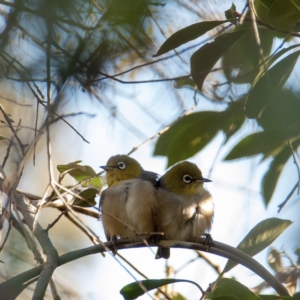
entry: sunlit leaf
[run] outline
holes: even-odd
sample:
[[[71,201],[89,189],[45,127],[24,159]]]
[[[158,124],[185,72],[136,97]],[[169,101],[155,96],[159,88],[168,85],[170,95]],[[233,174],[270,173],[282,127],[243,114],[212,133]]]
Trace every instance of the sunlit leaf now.
[[[264,220],[259,223],[252,229],[250,231],[245,237],[242,241],[237,247],[240,250],[251,256],[253,256],[257,254],[263,250],[271,244],[286,228],[292,224],[291,220],[286,220],[275,218],[270,218],[265,220]],[[231,260],[229,260],[226,265],[223,271],[224,273],[227,272],[237,265],[237,263]]]
[[[202,90],[203,83],[205,79],[210,72],[213,67],[226,51],[240,38],[250,29],[244,29],[242,30],[238,30],[233,32],[221,34],[212,42],[206,44],[199,49],[192,55],[190,63],[191,65],[191,74],[194,80],[197,85],[199,90]]]
[[[96,172],[89,166],[83,166],[78,164],[82,161],[76,161],[65,165],[58,165],[57,168],[60,173],[62,173],[66,172],[75,179],[79,182],[83,181],[96,175]],[[91,185],[95,187],[96,188],[100,188],[102,185],[101,179],[99,177],[95,177],[82,184],[82,186],[86,186]]]
[[[222,278],[217,281],[217,282],[213,287],[212,292],[210,292],[207,296],[208,299],[213,300],[237,299],[248,300],[260,300],[260,298],[251,291],[245,286],[238,282],[232,279],[226,278]],[[229,297],[227,298],[223,298],[225,297]]]
[[[179,161],[189,158],[206,146],[215,136],[222,127],[223,123],[218,112],[208,111],[203,112],[198,112],[185,117],[174,124],[171,127],[168,131],[161,135],[157,142],[154,153],[154,155],[162,155],[168,157],[168,167]]]
[[[168,167],[179,161],[191,157],[205,147],[216,135],[221,129],[226,134],[227,140],[241,127],[245,120],[245,117],[243,112],[244,102],[244,98],[243,98],[229,104],[226,110],[220,112],[206,111],[194,113],[185,117],[173,124],[169,130],[160,136],[155,147],[154,155],[162,155],[168,157]]]
[[[131,283],[127,285],[120,290],[121,295],[127,300],[135,299],[144,294],[148,291],[155,289],[156,289],[165,285],[175,283],[182,282],[186,282],[194,284],[193,282],[188,280],[173,279],[167,278],[169,279],[160,279],[144,280],[136,282]]]
[[[96,189],[92,188],[88,188],[79,193],[79,196],[83,197],[85,200],[85,201],[81,199],[76,198],[73,204],[77,206],[86,207],[91,207],[96,205],[96,203],[95,198],[99,191]]]
[[[247,98],[245,106],[245,111],[248,118],[258,118],[266,106],[267,105],[272,105],[272,99],[276,92],[282,88],[286,81],[289,77],[297,61],[300,51],[298,51],[291,54],[284,58],[280,61],[263,75],[259,79],[252,88]]]
[[[279,137],[276,132],[272,133],[263,131],[248,135],[235,145],[224,159],[225,160],[232,160],[245,157],[248,157],[260,154],[265,154],[265,156],[269,156],[272,153],[277,153],[285,147],[286,147],[286,140]]]
[[[206,21],[193,24],[182,29],[178,31],[169,37],[162,45],[158,51],[153,57],[155,57],[159,56],[184,44],[201,36],[210,30],[224,23],[228,22],[228,20],[221,20],[219,21]]]

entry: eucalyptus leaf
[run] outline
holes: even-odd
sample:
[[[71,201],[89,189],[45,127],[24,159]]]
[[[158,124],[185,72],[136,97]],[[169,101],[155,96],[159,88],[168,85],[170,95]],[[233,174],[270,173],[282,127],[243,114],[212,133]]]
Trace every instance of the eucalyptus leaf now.
[[[251,256],[253,256],[257,254],[263,250],[271,244],[284,230],[293,223],[289,220],[285,220],[277,218],[270,218],[264,220],[259,223],[252,229],[250,231],[245,237],[242,241],[237,247],[240,250],[246,253]],[[233,261],[229,260],[224,268],[223,273],[227,272],[237,265],[237,263]]]
[[[247,118],[259,118],[261,114],[267,105],[272,105],[273,98],[277,91],[281,89],[289,77],[294,68],[298,58],[300,51],[296,51],[281,60],[274,66],[269,70],[262,75],[252,87],[247,98],[245,106],[245,110]]]
[[[93,188],[87,188],[79,193],[79,197],[80,196],[85,199],[85,201],[81,199],[77,198],[75,200],[73,204],[74,205],[84,207],[91,207],[96,205],[96,203],[95,198],[99,191],[97,189]]]
[[[89,178],[91,179],[86,182],[82,184],[82,186],[86,186],[91,185],[96,188],[101,188],[102,184],[101,178],[97,177],[96,172],[89,166],[86,165],[84,166],[78,164],[82,161],[78,161],[72,162],[68,164],[64,165],[57,165],[57,168],[60,173],[62,173],[66,172],[71,176],[77,181],[80,182]],[[94,176],[96,176],[96,177],[92,178]]]
[[[265,174],[262,181],[262,192],[265,204],[268,205],[270,201],[275,189],[280,175],[284,167],[284,166],[290,157],[291,155],[291,151],[289,146],[286,146],[273,160],[268,170]],[[298,147],[300,143],[300,138],[298,138],[298,140],[293,143],[293,147]]]
[[[131,283],[127,285],[120,290],[120,294],[127,300],[135,299],[149,291],[163,286],[169,284],[181,282],[186,282],[194,284],[198,287],[200,287],[195,283],[193,282],[188,280],[174,279],[169,278],[167,279],[156,279],[144,280],[136,282]]]
[[[256,295],[245,286],[238,282],[232,279],[226,278],[221,278],[217,280],[218,281],[214,285],[211,292],[207,295],[207,298],[211,300],[223,300],[227,299],[229,300],[233,299],[248,300],[261,300],[261,298]],[[229,298],[224,298],[224,297],[228,297]]]
[[[263,131],[248,135],[235,145],[224,159],[227,160],[232,160],[241,158],[248,157],[264,153],[266,157],[270,155],[270,154],[275,152],[277,153],[285,147],[286,147],[286,140],[282,138],[278,137],[277,132],[269,132]]]
[[[169,130],[160,136],[156,144],[154,155],[163,155],[168,157],[168,167],[179,161],[189,158],[202,149],[212,140],[223,125],[223,121],[220,114],[218,112],[208,111],[198,112],[187,116],[173,124]]]
[[[243,29],[228,33],[224,33],[220,35],[212,42],[206,44],[199,49],[192,55],[190,63],[191,65],[191,73],[192,77],[197,85],[199,90],[202,90],[203,83],[205,79],[212,69],[217,62],[228,49],[239,39],[247,32],[251,29]]]
[[[289,32],[292,31],[294,32],[299,31],[300,27],[296,25],[299,21],[300,17],[300,11],[299,6],[297,7],[293,1],[289,0],[276,0],[270,8],[269,7],[268,14],[268,20],[270,25],[274,28],[278,30]]]
[[[162,45],[159,49],[158,52],[152,57],[156,57],[166,53],[169,51],[174,49],[184,44],[201,36],[207,32],[224,23],[229,22],[229,20],[222,20],[218,21],[206,21],[193,24],[182,29],[178,31],[169,37]]]

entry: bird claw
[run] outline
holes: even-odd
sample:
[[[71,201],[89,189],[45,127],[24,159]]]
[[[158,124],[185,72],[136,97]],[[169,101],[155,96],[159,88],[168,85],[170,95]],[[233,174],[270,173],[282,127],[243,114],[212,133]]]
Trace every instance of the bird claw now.
[[[149,243],[157,244],[158,243],[163,239],[164,239],[164,234],[160,232],[154,232],[152,233],[152,232],[148,234],[150,235],[148,239]]]
[[[116,255],[118,250],[116,245],[117,239],[115,236],[111,238],[111,242],[113,247],[112,246],[112,250],[111,250],[114,256]]]
[[[207,252],[211,246],[212,248],[213,241],[212,236],[209,234],[203,234],[204,237],[205,235],[205,241],[204,245]]]

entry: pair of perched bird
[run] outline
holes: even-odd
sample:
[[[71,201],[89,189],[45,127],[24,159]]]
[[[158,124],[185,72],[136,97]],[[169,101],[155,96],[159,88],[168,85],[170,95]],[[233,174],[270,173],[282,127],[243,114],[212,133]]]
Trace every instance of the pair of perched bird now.
[[[107,240],[114,242],[117,237],[124,238],[128,238],[133,241],[142,240],[138,233],[164,232],[163,239],[172,240],[186,240],[204,235],[206,231],[210,230],[213,218],[214,208],[211,195],[203,186],[203,182],[210,182],[211,180],[204,178],[199,168],[193,163],[186,161],[179,162],[171,168],[161,177],[156,173],[144,170],[136,160],[126,155],[111,156],[106,165],[101,167],[106,171],[106,176],[108,187],[101,195],[100,204],[100,208],[102,212],[102,221]],[[170,254],[170,248],[159,247],[155,258],[169,258]]]

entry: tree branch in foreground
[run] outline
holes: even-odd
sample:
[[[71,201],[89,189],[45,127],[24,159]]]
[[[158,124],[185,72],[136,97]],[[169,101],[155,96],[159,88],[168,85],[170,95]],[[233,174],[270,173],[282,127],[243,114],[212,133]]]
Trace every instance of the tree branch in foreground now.
[[[189,242],[164,240],[157,243],[147,242],[151,246],[157,246],[159,245],[174,248],[182,248],[203,251],[230,259],[246,267],[262,278],[264,280],[281,296],[291,296],[287,290],[276,277],[275,277],[259,263],[247,254],[233,247],[216,241],[213,242],[211,247],[208,250],[203,239],[200,239],[196,242]],[[148,247],[142,242],[138,242],[134,243],[127,240],[129,239],[119,239],[114,246],[111,242],[110,242],[70,252],[58,257],[57,266],[60,266],[75,260],[89,255],[107,251],[107,249],[112,250],[116,247],[118,250],[136,248]],[[38,280],[40,274],[43,269],[43,265],[40,265],[16,276],[0,284],[0,300],[14,300],[28,285],[28,281],[33,282],[32,279]]]

